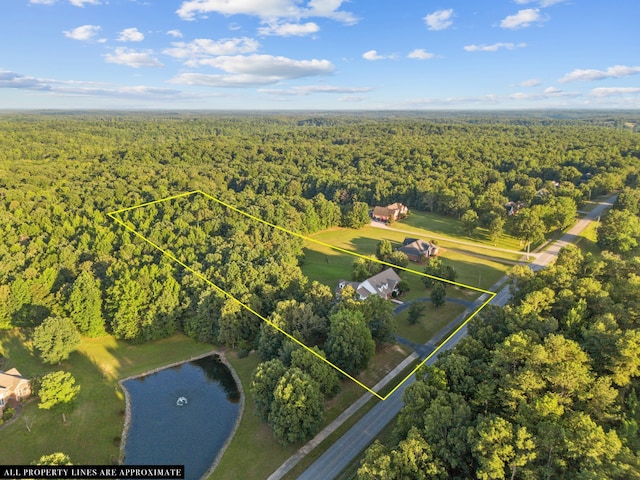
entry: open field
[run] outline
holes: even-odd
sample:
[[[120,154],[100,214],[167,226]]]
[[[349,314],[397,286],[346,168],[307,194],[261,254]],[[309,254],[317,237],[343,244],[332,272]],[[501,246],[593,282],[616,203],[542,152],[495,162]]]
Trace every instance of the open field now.
[[[452,240],[468,242],[476,244],[471,251],[509,260],[518,260],[520,255],[500,251],[489,248],[482,250],[482,246],[518,251],[522,250],[519,240],[509,235],[505,234],[494,243],[489,237],[487,229],[477,228],[472,237],[467,235],[462,231],[459,220],[439,214],[412,210],[407,218],[399,222],[394,223],[389,227],[404,230],[413,230],[424,235],[431,235],[444,238],[438,241],[439,245],[447,246],[446,237]],[[457,244],[450,245],[468,251],[470,247]]]
[[[311,280],[316,280],[334,289],[340,279],[350,279],[353,264],[355,257],[307,240],[305,247],[305,258],[301,270]],[[401,246],[406,234],[368,226],[358,230],[341,228],[320,232],[310,238],[363,255],[375,256],[377,244],[382,240],[389,240],[395,248]],[[441,256],[445,264],[453,265],[458,274],[457,282],[484,289],[488,289],[508,271],[511,265],[472,256],[456,251],[448,251],[444,247]],[[422,282],[422,277],[402,271],[401,277],[409,283],[411,289],[404,298],[408,300],[429,295]],[[461,289],[449,289],[448,295],[469,300],[478,296],[476,291]],[[424,266],[411,262],[407,268],[419,272],[423,270]]]
[[[67,415],[67,422],[63,424],[61,414],[38,409],[36,399],[32,399],[26,403],[18,420],[0,431],[0,442],[2,446],[2,463],[28,464],[43,455],[59,451],[67,453],[74,464],[113,464],[118,460],[120,439],[123,430],[125,405],[124,396],[116,380],[189,358],[213,350],[211,345],[198,344],[182,335],[144,345],[132,346],[108,336],[97,339],[84,339],[79,349],[60,365],[44,366],[32,353],[30,343],[21,331],[15,329],[0,333],[0,351],[7,359],[4,369],[16,366],[22,374],[31,378],[60,370],[69,371],[81,387],[74,411]],[[29,422],[32,431],[28,432],[24,420]]]
[[[426,302],[423,315],[418,324],[411,325],[408,320],[408,309],[395,316],[398,328],[397,334],[404,338],[416,343],[424,344],[449,323],[454,318],[465,310],[464,306],[456,303],[448,302],[439,308],[435,308],[430,302]]]

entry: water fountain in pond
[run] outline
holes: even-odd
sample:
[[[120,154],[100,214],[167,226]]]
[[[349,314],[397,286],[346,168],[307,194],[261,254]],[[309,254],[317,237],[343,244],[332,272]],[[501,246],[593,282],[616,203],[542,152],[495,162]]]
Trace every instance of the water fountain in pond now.
[[[177,406],[181,407],[187,404],[188,402],[186,397],[182,396],[177,399],[176,404]]]

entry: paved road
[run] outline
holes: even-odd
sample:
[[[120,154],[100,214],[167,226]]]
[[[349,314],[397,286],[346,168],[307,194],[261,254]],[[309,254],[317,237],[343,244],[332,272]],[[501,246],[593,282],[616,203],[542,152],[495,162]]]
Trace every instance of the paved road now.
[[[533,271],[537,271],[550,263],[557,255],[560,249],[571,243],[575,242],[577,238],[587,227],[591,222],[599,218],[606,209],[612,206],[617,196],[615,195],[599,203],[592,211],[588,213],[573,226],[568,232],[555,242],[530,265]]]
[[[403,406],[402,392],[415,381],[412,376],[392,395],[386,400],[379,403],[374,407],[322,455],[298,478],[302,480],[331,480],[336,478],[342,470],[348,466],[351,462],[377,435],[397,414]],[[616,196],[612,196],[600,204],[576,224],[571,230],[548,248],[531,266],[533,270],[538,270],[550,264],[555,258],[560,248],[576,240],[577,236],[594,220],[600,216],[604,210],[612,205],[615,200]],[[491,302],[492,305],[503,306],[509,301],[509,289],[503,287],[506,282],[505,276],[489,290],[496,291],[502,288]],[[437,360],[440,353],[454,347],[466,334],[466,325],[455,334],[426,364],[430,365]]]

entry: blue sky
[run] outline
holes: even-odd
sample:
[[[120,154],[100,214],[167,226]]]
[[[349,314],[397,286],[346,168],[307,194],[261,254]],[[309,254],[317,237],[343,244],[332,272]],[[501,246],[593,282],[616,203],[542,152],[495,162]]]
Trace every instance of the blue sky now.
[[[640,35],[637,24],[640,14],[639,0],[393,0],[3,0],[0,9],[0,108],[263,109],[506,109],[557,108],[640,108]]]

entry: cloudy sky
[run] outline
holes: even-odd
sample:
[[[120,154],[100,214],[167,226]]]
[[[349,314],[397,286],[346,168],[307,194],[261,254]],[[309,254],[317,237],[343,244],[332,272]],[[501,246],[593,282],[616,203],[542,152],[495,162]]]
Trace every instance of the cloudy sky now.
[[[640,108],[640,35],[637,23],[640,16],[640,0],[215,0],[2,0],[0,7],[0,108],[265,109],[434,109],[597,108]]]

